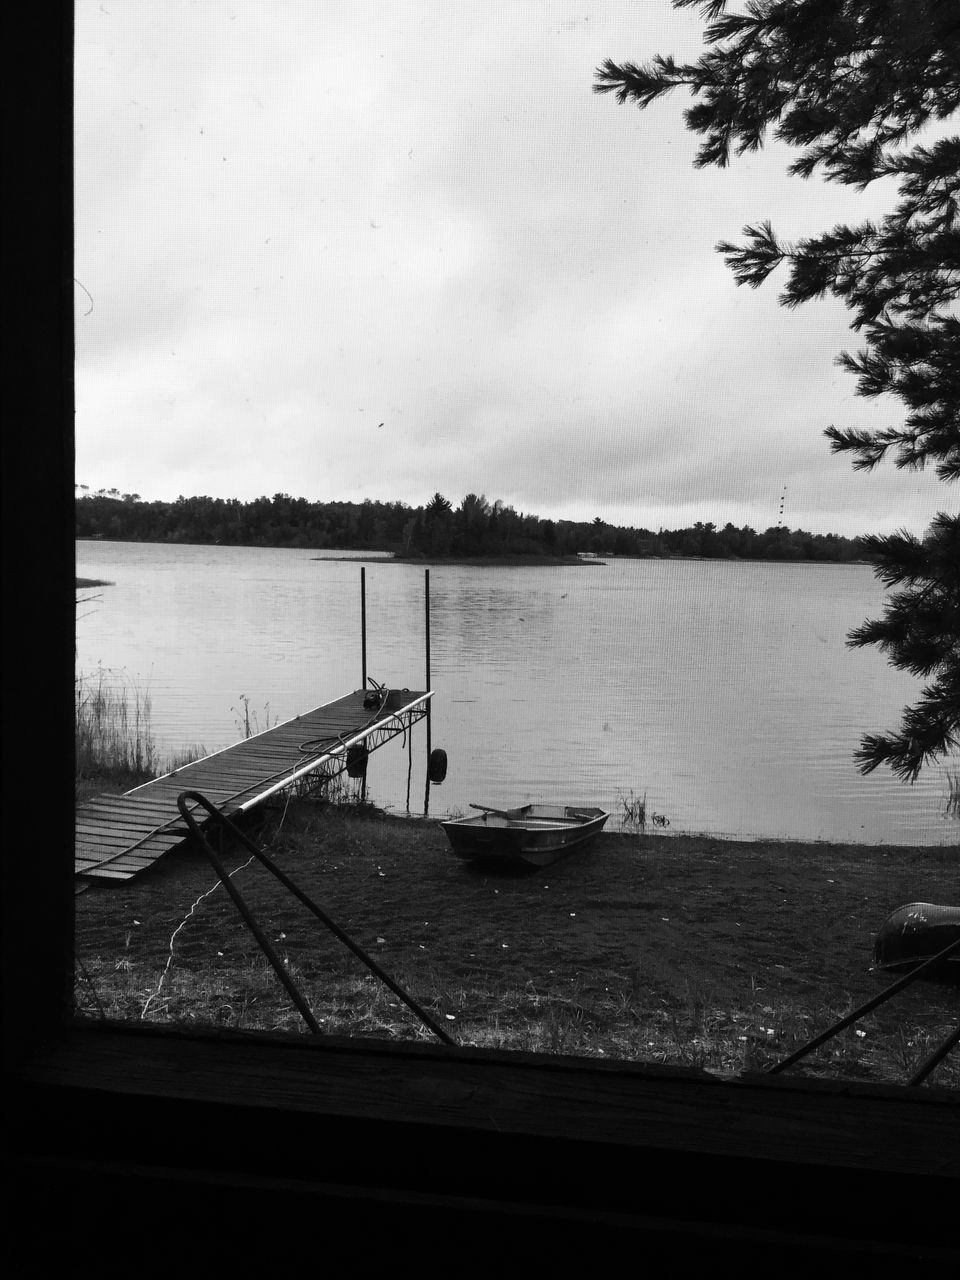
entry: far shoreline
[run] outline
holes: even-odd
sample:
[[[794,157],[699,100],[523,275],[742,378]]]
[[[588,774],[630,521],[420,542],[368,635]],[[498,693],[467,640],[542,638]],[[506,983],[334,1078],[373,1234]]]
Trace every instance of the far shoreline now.
[[[330,554],[315,554],[310,558],[315,561],[370,563],[380,564],[391,563],[430,565],[474,565],[482,567],[522,567],[526,566],[565,567],[593,566],[606,567],[615,562],[659,562],[663,563],[690,562],[748,565],[754,564],[794,566],[873,568],[873,561],[858,558],[845,560],[767,557],[607,554],[607,559],[589,555],[561,557],[546,555],[477,556],[406,556],[384,550],[372,549],[358,550],[353,554],[341,554],[337,548],[329,548]],[[278,550],[323,552],[326,548],[290,546],[280,544],[225,542],[156,541],[148,539],[83,537],[77,536],[75,542],[155,546],[171,549],[177,547],[219,547],[257,551]],[[78,586],[113,584],[99,581],[78,580]]]
[[[515,567],[536,566],[553,567],[606,566],[606,561],[590,558],[538,556],[534,555],[466,557],[462,556],[434,557],[387,555],[380,554],[371,556],[361,555],[346,556],[342,555],[316,556],[312,558],[316,561],[352,562],[381,564],[390,563],[420,565],[425,567],[455,565],[490,567]]]

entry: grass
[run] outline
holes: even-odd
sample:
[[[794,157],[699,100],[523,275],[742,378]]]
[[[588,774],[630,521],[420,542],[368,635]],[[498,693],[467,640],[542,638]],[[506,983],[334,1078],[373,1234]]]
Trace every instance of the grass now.
[[[98,779],[134,778],[142,782],[155,776],[160,763],[150,724],[151,705],[149,691],[132,682],[121,673],[117,675],[100,666],[95,677],[78,674],[75,679],[75,753],[77,778],[81,780]]]
[[[960,770],[948,771],[946,775],[948,792],[944,802],[943,817],[950,817],[960,820]]]
[[[179,750],[171,753],[164,757],[161,772],[165,774],[170,773],[205,757],[208,753],[206,748],[201,744],[191,744],[183,747]]]
[[[622,830],[635,833],[641,833],[645,832],[648,816],[653,826],[664,828],[670,825],[669,819],[665,815],[654,812],[648,813],[646,791],[642,798],[636,797],[632,789],[625,795],[618,791],[618,799],[621,807],[620,826]]]
[[[247,739],[279,724],[279,716],[274,715],[271,723],[270,705],[268,701],[264,707],[264,722],[261,726],[258,714],[250,705],[250,701],[246,694],[240,694],[238,700],[240,705],[231,707],[231,711],[234,713],[237,730]]]
[[[389,817],[371,807],[292,799],[268,812],[256,842],[463,1045],[684,1065],[723,1075],[765,1069],[891,983],[871,970],[873,936],[887,914],[904,901],[956,901],[957,851],[950,849],[724,841],[694,836],[603,834],[585,853],[523,876],[455,860],[436,822]],[[77,1010],[85,1016],[304,1033],[305,1027],[203,856],[185,846],[132,882],[90,889],[77,898]],[[226,865],[327,1034],[431,1041],[413,1014],[241,848]],[[917,983],[795,1066],[789,1074],[903,1082],[946,1036],[960,1013],[960,990]],[[953,1053],[930,1079],[937,1086],[960,1088],[960,1055]]]
[[[151,702],[149,692],[122,672],[117,673],[99,666],[95,676],[77,675],[75,679],[75,766],[77,799],[85,799],[101,790],[125,791],[204,756],[207,752],[201,744],[193,744],[163,758],[157,748],[151,726]]]

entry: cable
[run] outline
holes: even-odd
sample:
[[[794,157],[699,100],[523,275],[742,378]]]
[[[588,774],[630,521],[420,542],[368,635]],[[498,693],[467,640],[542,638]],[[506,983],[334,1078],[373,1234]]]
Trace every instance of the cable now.
[[[149,1006],[159,995],[174,958],[174,943],[178,934],[185,926],[201,902],[222,886],[223,880],[218,880],[212,887],[202,893],[191,906],[187,914],[174,931],[170,938],[168,946],[169,954],[167,960],[156,989],[148,998],[142,1008],[140,1018],[144,1021]],[[285,805],[275,835],[279,834],[285,820],[290,801],[290,793],[287,792]],[[250,858],[229,873],[229,879],[251,864],[256,855],[251,854]]]
[[[298,749],[301,754],[323,753],[328,744],[337,744],[343,749],[345,745],[343,733],[322,738],[310,739],[300,744]],[[368,676],[367,681],[373,686],[377,701],[372,714],[360,727],[360,731],[370,728],[380,715],[390,691],[385,686]],[[365,695],[364,708],[368,707]]]

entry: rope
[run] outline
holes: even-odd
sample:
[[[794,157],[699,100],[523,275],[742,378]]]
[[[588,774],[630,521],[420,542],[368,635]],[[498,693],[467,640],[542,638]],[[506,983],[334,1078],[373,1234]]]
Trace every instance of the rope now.
[[[310,739],[300,744],[298,749],[301,754],[319,754],[325,751],[328,744],[336,744],[343,748],[345,747],[344,734],[340,733],[322,738]],[[370,727],[375,723],[381,712],[389,692],[386,687],[368,676],[368,682],[373,686],[378,698],[378,702],[371,716],[360,726],[360,732]]]
[[[216,883],[201,894],[191,906],[186,915],[174,931],[168,943],[168,957],[155,991],[151,993],[141,1010],[140,1019],[144,1020],[151,1003],[158,997],[174,959],[174,944],[177,936],[186,925],[202,901],[223,885],[223,879],[219,879]],[[247,860],[228,873],[228,878],[231,878],[250,865],[256,855],[252,854]],[[279,835],[286,817],[291,797],[288,791],[283,812],[275,834]]]

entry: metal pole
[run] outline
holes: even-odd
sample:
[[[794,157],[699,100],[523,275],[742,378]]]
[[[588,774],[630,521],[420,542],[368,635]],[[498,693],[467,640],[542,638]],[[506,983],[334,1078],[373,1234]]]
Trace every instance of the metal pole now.
[[[406,796],[406,812],[409,817],[410,811],[410,798],[413,752],[413,743],[412,722],[407,738],[408,762]]]
[[[430,576],[429,569],[425,569],[425,667],[426,685],[425,692],[429,692],[431,687],[430,644]],[[429,809],[430,781],[430,759],[432,746],[431,731],[431,700],[427,703],[426,726],[426,749],[427,765],[425,786],[424,815],[428,815]]]
[[[919,1085],[951,1051],[960,1041],[960,1026],[958,1026],[924,1063],[907,1082],[908,1086]]]
[[[362,689],[366,691],[367,679],[366,623],[365,573],[365,567],[361,566],[360,574],[361,596],[361,639],[362,661]]]
[[[799,1060],[898,992],[916,981],[922,973],[933,973],[937,966],[948,960],[952,955],[960,953],[960,938],[958,938],[876,996],[872,998],[783,1060],[766,1069],[769,1074],[776,1074]],[[933,1068],[941,1059],[938,1051],[923,1067]],[[907,1083],[912,1084],[919,1083],[927,1072],[922,1067],[920,1072]]]
[[[361,565],[361,639],[362,661],[362,690],[366,693],[367,679],[366,621],[365,567]],[[365,770],[361,781],[360,794],[361,802],[365,801],[366,795],[366,773]]]
[[[186,806],[188,800],[198,803],[224,828],[240,841],[261,864],[405,1003],[441,1041],[455,1047],[456,1043],[397,982],[315,903],[295,884],[224,814],[198,792],[189,791],[179,794],[177,801],[178,809],[213,867],[285,988],[311,1030],[319,1034],[321,1030],[305,1000],[254,919],[247,905]]]

